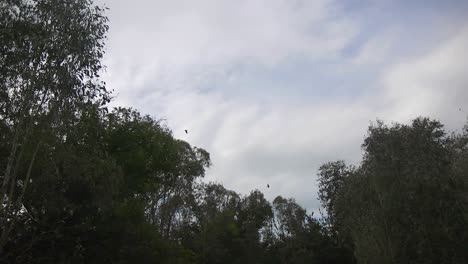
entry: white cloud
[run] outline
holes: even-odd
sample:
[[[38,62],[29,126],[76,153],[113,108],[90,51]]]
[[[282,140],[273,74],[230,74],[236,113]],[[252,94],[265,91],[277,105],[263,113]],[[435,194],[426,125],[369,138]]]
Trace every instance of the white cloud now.
[[[468,46],[468,24],[450,39],[440,44],[429,53],[421,57],[400,62],[396,65],[388,69],[387,73],[383,76],[383,85],[385,89],[383,96],[390,107],[385,112],[384,116],[395,120],[409,120],[416,114],[429,116],[440,119],[451,129],[460,128],[468,113],[468,62],[464,55]]]
[[[329,56],[344,46],[355,31],[352,21],[338,17],[329,0],[307,1],[300,0],[288,1],[283,0],[199,1],[142,1],[125,1],[116,1],[111,4],[110,19],[116,20],[115,25],[119,30],[111,30],[111,37],[115,38],[110,49],[138,54],[140,60],[158,60],[180,66],[195,63],[213,64],[226,63],[240,60],[255,63],[272,63],[293,55]],[[127,49],[129,43],[131,48]]]
[[[172,1],[152,1],[146,0],[131,1],[115,0],[109,3],[111,24],[109,48],[106,62],[108,66],[111,84],[125,99],[134,96],[134,90],[150,86],[160,89],[192,89],[208,78],[216,78],[217,74],[233,67],[238,64],[272,66],[292,58],[301,58],[314,59],[336,57],[339,52],[352,38],[356,32],[356,25],[352,20],[339,16],[339,9],[328,0],[307,1],[303,0],[288,1],[284,0],[214,1],[215,0],[193,1],[176,0]]]
[[[352,62],[358,65],[367,65],[371,64],[372,65],[379,64],[387,62],[390,58],[390,51],[394,43],[396,35],[395,32],[387,32],[389,33],[379,35],[365,42],[361,48],[358,53],[352,60]]]

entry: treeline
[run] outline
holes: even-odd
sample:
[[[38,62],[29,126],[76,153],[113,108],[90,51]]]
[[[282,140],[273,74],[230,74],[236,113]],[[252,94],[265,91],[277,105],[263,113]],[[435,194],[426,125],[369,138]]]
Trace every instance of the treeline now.
[[[12,263],[288,263],[330,263],[343,257],[344,251],[335,249],[333,243],[325,233],[323,227],[292,199],[277,197],[271,205],[260,191],[254,191],[245,197],[218,184],[205,184],[198,180],[203,177],[206,167],[210,165],[209,154],[202,149],[191,147],[188,143],[173,138],[169,130],[161,124],[148,117],[142,117],[136,111],[120,108],[110,112],[97,108],[88,108],[80,110],[80,117],[60,135],[47,133],[49,137],[36,136],[20,148],[23,157],[15,157],[14,180],[11,184],[13,192],[8,194],[2,217],[3,234],[7,234],[2,254],[5,262]],[[7,126],[4,135],[9,138],[2,141],[3,154],[12,148],[14,134]],[[35,161],[30,160],[35,155]]]
[[[447,135],[440,123],[426,119],[417,119],[410,125],[395,124],[389,127],[381,123],[371,126],[363,147],[363,160],[357,167],[349,166],[340,161],[323,164],[319,171],[319,197],[325,210],[322,218],[314,217],[292,199],[279,196],[269,203],[258,189],[245,196],[226,189],[220,184],[202,182],[205,171],[211,164],[208,152],[175,138],[163,122],[127,108],[108,109],[111,94],[99,77],[106,33],[108,28],[104,10],[88,0],[7,0],[0,3],[0,200],[0,262],[9,263],[297,263],[468,263],[468,127],[463,133]]]

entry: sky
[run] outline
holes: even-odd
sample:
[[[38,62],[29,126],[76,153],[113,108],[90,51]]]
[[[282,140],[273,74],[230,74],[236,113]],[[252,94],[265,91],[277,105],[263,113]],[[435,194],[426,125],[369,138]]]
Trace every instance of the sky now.
[[[113,105],[133,107],[157,119],[164,119],[176,137],[210,152],[213,165],[207,172],[205,181],[214,181],[243,194],[259,188],[270,201],[278,195],[293,197],[310,211],[317,212],[319,205],[317,198],[317,169],[326,161],[343,160],[350,164],[357,164],[362,156],[361,146],[369,125],[377,120],[406,123],[419,116],[428,116],[443,122],[449,131],[460,131],[468,117],[468,58],[466,54],[468,43],[468,1],[449,0],[445,1],[425,0],[404,1],[376,0],[169,0],[102,0],[109,9],[110,28],[104,62],[107,68],[104,78],[115,97]]]

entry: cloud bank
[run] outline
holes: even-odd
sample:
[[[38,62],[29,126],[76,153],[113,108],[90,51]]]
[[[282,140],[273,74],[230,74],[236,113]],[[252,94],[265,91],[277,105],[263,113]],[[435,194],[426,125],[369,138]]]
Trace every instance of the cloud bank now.
[[[443,4],[439,2],[405,6],[399,2],[375,1],[364,2],[320,0],[316,1],[295,0],[185,1],[114,0],[108,3],[111,30],[105,63],[108,67],[106,79],[110,88],[115,90],[117,105],[133,106],[150,115],[167,119],[176,136],[210,151],[214,164],[206,177],[243,193],[260,188],[270,200],[277,195],[292,196],[311,211],[318,209],[316,174],[318,166],[326,161],[340,159],[353,163],[360,159],[360,146],[370,121],[380,119],[403,122],[422,115],[438,118],[451,129],[462,128],[468,113],[468,90],[467,63],[463,54],[468,44],[468,24],[462,15],[468,8],[463,3]],[[435,12],[427,4],[440,11]]]

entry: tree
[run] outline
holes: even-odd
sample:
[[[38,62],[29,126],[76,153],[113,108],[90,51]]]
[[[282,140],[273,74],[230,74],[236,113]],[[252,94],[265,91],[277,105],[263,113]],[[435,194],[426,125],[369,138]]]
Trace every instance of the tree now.
[[[201,184],[197,198],[198,202],[195,211],[196,220],[199,226],[198,231],[195,235],[194,239],[199,243],[190,243],[196,247],[192,249],[197,253],[197,263],[221,263],[219,262],[233,263],[238,256],[235,250],[238,246],[238,240],[240,233],[239,227],[236,222],[239,213],[241,198],[238,194],[233,191],[225,189],[221,184]]]
[[[107,29],[107,18],[102,15],[102,9],[93,5],[91,1],[71,0],[62,1],[54,0],[35,0],[29,1],[9,0],[1,3],[0,16],[0,62],[2,66],[0,72],[0,123],[7,128],[8,154],[4,163],[0,196],[0,203],[6,205],[1,207],[2,231],[0,238],[0,254],[14,226],[29,182],[34,164],[43,142],[50,136],[66,136],[66,131],[79,115],[80,109],[91,104],[102,104],[109,101],[108,92],[98,79],[101,68],[100,60],[103,54],[103,43]],[[26,170],[21,175],[18,168],[25,163]],[[21,188],[20,195],[15,195],[17,187]]]
[[[209,167],[211,163],[209,153],[202,149],[190,146],[187,142],[174,139],[170,130],[162,124],[148,116],[142,116],[135,110],[122,108],[118,108],[108,115],[108,129],[106,139],[111,157],[115,159],[124,171],[124,188],[120,192],[121,196],[141,199],[145,204],[145,213],[149,221],[160,229],[161,235],[168,239],[172,239],[171,235],[178,226],[177,220],[184,220],[187,207],[193,198],[194,186],[196,180],[203,177],[205,173],[205,168]]]
[[[332,195],[333,199],[324,199],[327,206],[329,201],[335,201],[328,208],[335,219],[334,227],[344,231],[338,234],[350,238],[355,255],[359,263],[464,263],[467,258],[466,251],[456,245],[466,244],[466,212],[466,200],[461,194],[467,190],[464,184],[467,172],[461,162],[466,160],[465,136],[448,136],[439,122],[424,118],[417,118],[409,125],[395,124],[389,127],[380,122],[369,128],[369,134],[363,143],[364,155],[360,166],[349,173],[345,173],[346,177],[341,177],[340,190]],[[326,182],[333,173],[321,173],[321,182]],[[322,172],[336,171],[329,163]],[[331,188],[321,188],[325,191]]]
[[[343,188],[347,179],[352,172],[352,168],[348,167],[343,161],[338,161],[334,162],[329,162],[321,166],[318,173],[319,189],[318,195],[322,206],[327,213],[323,215],[328,230],[335,239],[343,237],[339,235],[340,231],[339,228],[343,225],[340,222],[338,209],[341,209],[337,203],[337,200],[343,190]]]
[[[88,241],[87,237],[95,231],[97,223],[105,216],[112,212],[114,199],[122,176],[121,171],[115,162],[106,155],[106,147],[102,140],[105,130],[102,120],[102,111],[89,109],[69,131],[66,139],[58,137],[48,137],[39,151],[31,175],[30,185],[22,200],[22,210],[19,215],[15,228],[11,230],[6,248],[6,257],[16,258],[15,262],[33,263],[48,260],[54,262],[59,262],[65,259],[73,259],[77,261],[84,258]],[[20,166],[19,173],[29,168]]]

